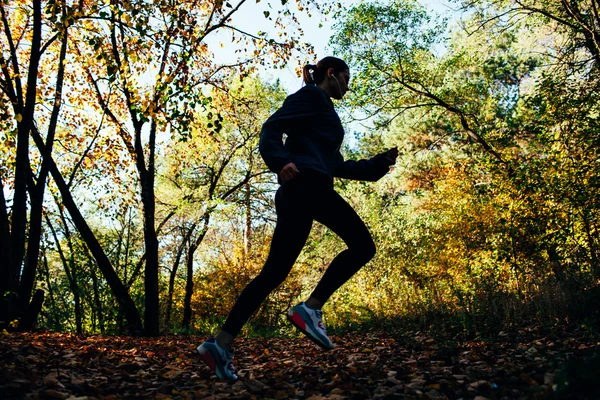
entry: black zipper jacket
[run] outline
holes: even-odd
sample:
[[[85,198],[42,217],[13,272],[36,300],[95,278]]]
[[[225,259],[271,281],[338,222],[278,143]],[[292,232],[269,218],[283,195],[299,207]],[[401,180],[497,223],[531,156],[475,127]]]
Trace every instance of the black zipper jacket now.
[[[335,177],[358,180],[375,181],[381,178],[389,171],[389,167],[392,163],[382,153],[368,160],[352,161],[344,161],[340,149],[344,136],[344,131],[339,117],[336,112],[332,101],[321,88],[315,85],[307,85],[295,93],[287,97],[283,104],[263,125],[260,136],[259,147],[260,152],[266,164],[270,170],[278,174],[284,166],[291,162],[295,164],[299,171],[311,170],[327,175],[331,180]],[[288,136],[283,144],[283,138],[284,132]]]

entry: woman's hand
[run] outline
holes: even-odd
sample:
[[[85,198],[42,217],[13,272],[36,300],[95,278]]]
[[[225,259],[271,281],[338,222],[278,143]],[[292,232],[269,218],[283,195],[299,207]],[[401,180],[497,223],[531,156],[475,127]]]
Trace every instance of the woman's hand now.
[[[397,156],[398,156],[398,151],[397,147],[390,149],[382,154],[384,154],[384,158],[393,165],[394,164],[395,164]]]
[[[279,173],[279,177],[281,181],[281,182],[285,182],[295,178],[299,173],[299,171],[296,166],[293,162],[290,162],[283,167]]]

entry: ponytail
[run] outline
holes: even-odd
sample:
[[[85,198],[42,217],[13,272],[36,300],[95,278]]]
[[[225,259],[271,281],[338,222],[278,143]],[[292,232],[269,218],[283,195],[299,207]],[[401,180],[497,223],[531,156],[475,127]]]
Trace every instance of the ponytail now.
[[[349,70],[348,64],[342,60],[338,58],[329,56],[322,59],[315,65],[313,64],[308,64],[304,66],[302,73],[303,80],[305,84],[313,84],[317,85],[324,81],[328,69],[333,68],[336,73],[341,72],[345,70]]]
[[[316,76],[315,76],[318,69],[317,65],[312,64],[308,64],[304,66],[302,74],[303,80],[305,84],[317,84],[316,81]]]

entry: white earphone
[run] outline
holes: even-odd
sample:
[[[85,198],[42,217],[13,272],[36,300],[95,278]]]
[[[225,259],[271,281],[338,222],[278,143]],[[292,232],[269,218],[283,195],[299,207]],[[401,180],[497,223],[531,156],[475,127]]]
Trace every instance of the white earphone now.
[[[343,94],[341,88],[341,84],[340,86],[338,79],[334,76],[336,75],[331,74],[330,76],[334,78],[335,79],[338,86],[339,92],[341,97]]]

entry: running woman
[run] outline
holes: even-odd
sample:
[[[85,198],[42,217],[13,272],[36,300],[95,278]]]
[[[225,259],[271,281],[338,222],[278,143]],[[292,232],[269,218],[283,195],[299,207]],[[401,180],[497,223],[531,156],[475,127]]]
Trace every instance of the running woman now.
[[[201,344],[197,349],[202,358],[219,378],[231,381],[237,380],[233,363],[232,343],[247,321],[269,294],[286,279],[309,236],[313,221],[319,221],[342,238],[348,248],[336,256],[308,299],[290,309],[287,315],[288,320],[310,339],[325,349],[333,349],[333,344],[328,337],[322,320],[323,316],[322,308],[333,293],[347,281],[375,255],[376,248],[370,233],[361,219],[346,201],[333,188],[333,177],[359,180],[376,181],[386,174],[398,155],[397,149],[393,148],[368,160],[344,161],[340,149],[344,136],[344,130],[331,98],[341,100],[348,90],[350,75],[349,67],[342,59],[327,56],[315,65],[305,65],[302,77],[306,85],[286,99],[281,107],[263,125],[260,137],[259,150],[268,168],[277,174],[280,185],[275,197],[277,221],[267,259],[261,272],[243,290],[218,334]],[[288,136],[283,142],[283,134]]]

